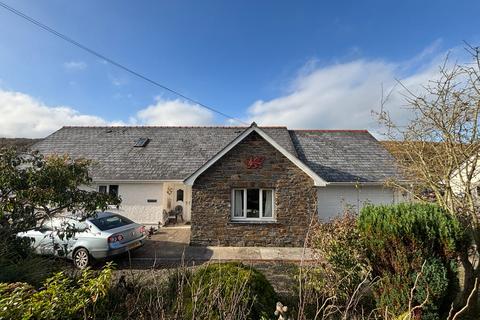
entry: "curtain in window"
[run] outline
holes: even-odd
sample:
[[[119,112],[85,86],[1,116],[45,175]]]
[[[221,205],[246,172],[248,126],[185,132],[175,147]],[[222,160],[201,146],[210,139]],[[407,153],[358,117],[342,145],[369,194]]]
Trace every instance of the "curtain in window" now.
[[[243,215],[243,202],[244,204],[243,197],[243,190],[235,190],[234,193],[234,216],[237,217],[242,217]]]
[[[262,194],[263,200],[263,216],[266,217],[272,217],[273,194],[273,191],[271,190],[263,190],[263,196]]]

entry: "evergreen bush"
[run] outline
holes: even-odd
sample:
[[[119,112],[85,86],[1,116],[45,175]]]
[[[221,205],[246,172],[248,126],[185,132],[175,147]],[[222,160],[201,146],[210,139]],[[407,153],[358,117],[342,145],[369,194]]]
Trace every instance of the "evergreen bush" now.
[[[450,304],[445,301],[452,301],[458,288],[458,282],[454,260],[459,252],[469,242],[459,223],[455,216],[449,214],[438,206],[431,204],[406,203],[394,205],[367,206],[362,209],[357,225],[366,251],[366,256],[372,269],[373,275],[381,278],[375,293],[378,308],[388,308],[397,315],[407,310],[410,298],[410,291],[414,284],[416,276],[421,272],[412,302],[413,306],[421,304],[428,294],[428,303],[422,311],[422,319],[434,319],[448,310]]]

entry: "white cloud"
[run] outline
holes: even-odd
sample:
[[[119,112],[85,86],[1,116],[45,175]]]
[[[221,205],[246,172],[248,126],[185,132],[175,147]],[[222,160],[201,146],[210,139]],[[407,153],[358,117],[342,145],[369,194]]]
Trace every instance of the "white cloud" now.
[[[65,62],[63,65],[64,68],[69,71],[79,71],[84,70],[87,68],[87,64],[85,62],[81,61],[68,61],[70,62]]]
[[[415,57],[403,62],[391,62],[383,60],[371,60],[361,59],[319,67],[318,61],[311,61],[299,71],[297,77],[289,82],[288,90],[279,97],[266,101],[258,100],[246,110],[245,122],[255,121],[261,125],[280,125],[292,128],[327,128],[351,129],[364,128],[377,132],[378,126],[370,111],[379,109],[383,86],[385,92],[395,88],[389,100],[388,108],[395,120],[407,120],[409,113],[403,107],[405,103],[395,79],[399,79],[409,88],[415,90],[436,76],[442,55],[435,55],[435,45],[428,48]],[[61,106],[50,106],[26,94],[5,89],[0,89],[0,137],[44,137],[65,125],[209,125],[216,124],[214,113],[197,105],[179,99],[173,100],[158,98],[151,104],[130,115],[124,122],[113,122],[94,115],[83,114],[73,107]],[[232,120],[226,120],[225,124],[238,124]],[[455,57],[460,56],[455,51]]]
[[[156,98],[156,103],[145,108],[139,111],[136,116],[139,122],[148,125],[210,125],[214,123],[214,114],[210,111],[196,105],[176,99],[177,100],[165,100],[160,98]]]
[[[116,124],[95,116],[82,114],[70,107],[63,106],[51,107],[25,94],[17,92],[0,90],[0,137],[31,137],[29,138],[44,137],[65,125],[105,125]]]
[[[255,121],[261,125],[285,125],[291,128],[310,128],[369,129],[373,131],[378,130],[378,125],[372,114],[372,110],[379,110],[382,97],[382,85],[384,93],[393,90],[387,105],[388,109],[396,121],[405,121],[410,113],[404,108],[405,103],[402,94],[402,90],[395,79],[400,79],[409,89],[416,90],[436,76],[439,64],[443,55],[435,55],[435,49],[439,43],[435,43],[408,61],[398,63],[381,60],[368,60],[362,59],[326,66],[312,68],[311,63],[307,67],[300,70],[298,77],[292,80],[287,92],[277,98],[267,101],[258,100],[247,109],[248,121]]]
[[[157,98],[155,103],[142,109],[134,115],[128,118],[128,122],[118,121],[109,121],[94,115],[83,114],[71,107],[63,106],[49,106],[26,94],[18,92],[4,90],[0,89],[0,137],[17,137],[40,138],[44,137],[64,126],[97,126],[120,125],[206,125],[214,124],[214,114],[198,106],[177,100],[165,100]]]

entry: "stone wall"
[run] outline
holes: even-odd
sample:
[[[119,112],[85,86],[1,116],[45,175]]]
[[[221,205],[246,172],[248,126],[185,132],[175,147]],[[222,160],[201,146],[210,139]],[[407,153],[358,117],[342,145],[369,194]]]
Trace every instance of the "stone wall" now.
[[[303,246],[305,236],[312,217],[316,218],[317,208],[317,194],[311,178],[255,132],[253,132],[197,178],[192,189],[192,212],[191,245],[249,246]],[[274,194],[275,222],[231,222],[231,193],[233,188],[274,188]],[[248,169],[245,164],[245,160],[252,156],[259,156],[265,159],[262,167],[258,169]]]

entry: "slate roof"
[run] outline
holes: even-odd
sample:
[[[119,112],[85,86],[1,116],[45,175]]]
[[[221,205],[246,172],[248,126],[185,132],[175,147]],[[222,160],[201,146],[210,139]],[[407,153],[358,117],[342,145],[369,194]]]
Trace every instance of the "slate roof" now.
[[[299,159],[307,165],[321,177],[329,182],[381,182],[391,178],[402,179],[401,175],[395,165],[395,160],[391,154],[366,130],[290,130],[291,137],[298,154]]]
[[[182,180],[186,178],[220,151],[245,130],[245,127],[136,127],[63,127],[32,147],[44,154],[68,154],[74,158],[84,157],[95,161],[91,173],[93,180]],[[288,130],[284,127],[265,127],[264,131],[288,151],[296,155],[295,149],[289,135]],[[134,147],[135,142],[140,138],[149,138],[150,140],[146,147]]]
[[[31,147],[45,154],[68,154],[74,158],[83,157],[95,161],[91,173],[94,180],[183,180],[213,157],[244,131],[247,127],[143,127],[64,127]],[[380,144],[377,140],[366,131],[289,130],[285,127],[260,127],[263,131],[289,152],[296,156],[327,182],[380,182],[392,177],[398,177],[393,158]],[[133,147],[138,138],[149,138],[150,140],[146,147]]]

